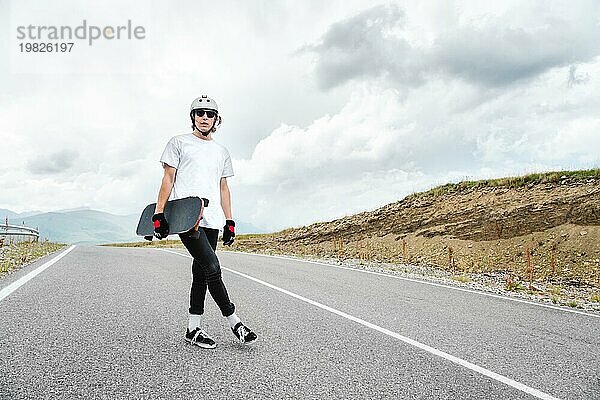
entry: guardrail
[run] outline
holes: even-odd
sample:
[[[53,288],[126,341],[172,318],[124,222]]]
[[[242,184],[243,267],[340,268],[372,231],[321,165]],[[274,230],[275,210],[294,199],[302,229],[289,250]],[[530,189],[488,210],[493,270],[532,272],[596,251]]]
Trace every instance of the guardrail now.
[[[34,242],[39,240],[39,228],[32,228],[22,225],[17,225],[9,224],[7,218],[4,224],[0,224],[0,244],[13,243],[33,240]]]

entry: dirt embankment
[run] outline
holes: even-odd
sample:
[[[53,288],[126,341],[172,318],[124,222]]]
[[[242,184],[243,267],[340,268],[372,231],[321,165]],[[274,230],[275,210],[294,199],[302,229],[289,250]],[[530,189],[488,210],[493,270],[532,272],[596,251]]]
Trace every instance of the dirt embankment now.
[[[517,185],[511,180],[494,181],[493,185],[474,183],[451,185],[409,196],[402,200],[371,211],[331,221],[265,235],[249,235],[236,241],[234,248],[243,251],[256,251],[343,259],[359,259],[392,263],[413,263],[432,266],[457,273],[503,273],[509,282],[513,280],[600,287],[600,172],[596,169],[593,174],[585,176],[575,174],[547,176]]]

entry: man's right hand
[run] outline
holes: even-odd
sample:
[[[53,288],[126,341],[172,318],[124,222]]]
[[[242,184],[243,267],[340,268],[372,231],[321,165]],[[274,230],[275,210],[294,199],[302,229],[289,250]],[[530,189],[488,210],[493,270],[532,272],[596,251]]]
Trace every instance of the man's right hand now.
[[[169,234],[169,225],[163,213],[158,213],[153,215],[152,220],[154,224],[154,234],[158,239],[162,239],[166,238]]]

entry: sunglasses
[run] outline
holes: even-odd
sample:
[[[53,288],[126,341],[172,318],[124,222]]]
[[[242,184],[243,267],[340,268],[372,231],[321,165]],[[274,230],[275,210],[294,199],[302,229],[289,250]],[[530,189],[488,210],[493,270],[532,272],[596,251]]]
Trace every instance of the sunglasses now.
[[[200,109],[196,109],[195,111],[195,115],[198,117],[202,117],[206,114],[207,117],[209,118],[213,118],[215,117],[217,113],[215,111],[209,110]]]

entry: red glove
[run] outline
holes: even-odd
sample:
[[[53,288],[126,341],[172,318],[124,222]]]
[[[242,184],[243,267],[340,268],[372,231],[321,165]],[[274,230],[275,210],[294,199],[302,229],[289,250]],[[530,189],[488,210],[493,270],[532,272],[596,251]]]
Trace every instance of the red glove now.
[[[223,229],[223,244],[226,245],[230,246],[234,241],[235,233],[235,222],[232,220],[226,220],[226,224]]]

